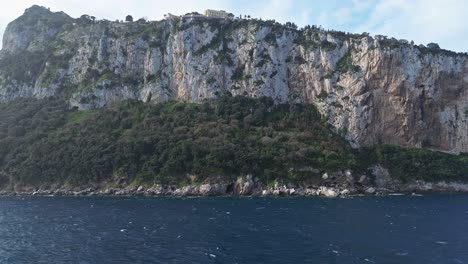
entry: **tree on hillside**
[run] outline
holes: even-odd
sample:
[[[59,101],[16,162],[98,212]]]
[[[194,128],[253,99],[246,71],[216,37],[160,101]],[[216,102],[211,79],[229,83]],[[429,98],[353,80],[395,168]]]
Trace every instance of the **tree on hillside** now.
[[[437,50],[441,48],[440,47],[437,43],[428,43],[427,46],[429,49]]]
[[[127,15],[125,19],[126,22],[133,22],[133,17],[131,15]]]
[[[144,17],[139,19],[136,21],[139,23],[146,23],[148,21],[147,18]]]

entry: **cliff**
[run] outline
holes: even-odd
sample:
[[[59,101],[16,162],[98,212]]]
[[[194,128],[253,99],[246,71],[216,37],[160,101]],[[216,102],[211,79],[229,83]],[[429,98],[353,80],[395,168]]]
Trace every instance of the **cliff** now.
[[[87,15],[75,20],[62,12],[54,13],[42,7],[34,6],[25,11],[24,15],[9,24],[3,37],[3,49],[0,53],[0,102],[6,102],[21,97],[43,98],[52,96],[64,98],[73,106],[83,109],[99,108],[124,99],[135,99],[147,102],[161,102],[171,100],[199,103],[207,99],[230,95],[240,95],[250,97],[270,97],[277,103],[313,103],[330,124],[355,147],[376,144],[393,144],[404,146],[421,147],[456,153],[468,151],[468,56],[432,47],[416,46],[406,41],[379,36],[371,37],[366,34],[356,35],[310,27],[299,30],[270,21],[250,20],[229,20],[209,18],[176,18],[160,21],[119,22],[97,21]]]

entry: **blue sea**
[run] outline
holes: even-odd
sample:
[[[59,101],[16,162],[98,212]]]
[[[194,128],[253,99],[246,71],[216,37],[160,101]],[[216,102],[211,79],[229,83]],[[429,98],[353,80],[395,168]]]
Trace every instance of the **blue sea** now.
[[[356,197],[343,199],[310,198],[304,197],[282,198],[162,198],[140,197],[0,197],[0,263],[468,263],[468,195],[438,195],[406,196]]]

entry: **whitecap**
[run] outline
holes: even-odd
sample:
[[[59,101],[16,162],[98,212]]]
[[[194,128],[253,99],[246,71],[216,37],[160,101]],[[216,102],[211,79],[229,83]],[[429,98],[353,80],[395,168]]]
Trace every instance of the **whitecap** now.
[[[448,242],[442,241],[436,241],[437,244],[441,244],[445,245],[449,243]]]
[[[125,229],[121,229],[120,232],[125,232],[127,230]]]
[[[216,258],[216,255],[212,254],[209,254],[210,257],[215,258]]]
[[[407,256],[408,254],[408,252],[397,252],[396,255],[399,256]]]

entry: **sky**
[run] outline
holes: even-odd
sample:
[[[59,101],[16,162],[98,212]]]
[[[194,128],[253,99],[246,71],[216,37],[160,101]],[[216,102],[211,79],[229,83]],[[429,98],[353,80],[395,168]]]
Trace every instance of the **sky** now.
[[[221,9],[233,13],[237,16],[241,14],[264,19],[274,19],[279,22],[295,22],[298,26],[311,25],[320,25],[324,28],[356,33],[368,32],[372,35],[384,35],[401,39],[413,40],[417,44],[438,43],[442,48],[462,52],[468,52],[468,22],[464,19],[468,14],[468,1],[464,0],[326,0],[319,1],[313,0],[169,0],[36,0],[11,0],[7,3],[3,3],[0,12],[0,35],[3,36],[3,32],[8,23],[22,14],[25,9],[35,4],[48,7],[53,11],[63,11],[73,17],[78,17],[84,14],[92,15],[99,19],[122,20],[129,14],[136,19],[143,17],[153,20],[161,20],[166,12],[178,15],[194,11],[202,12],[206,9]]]

